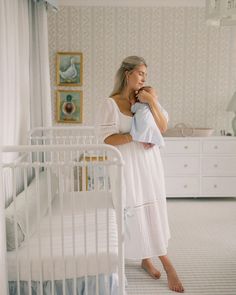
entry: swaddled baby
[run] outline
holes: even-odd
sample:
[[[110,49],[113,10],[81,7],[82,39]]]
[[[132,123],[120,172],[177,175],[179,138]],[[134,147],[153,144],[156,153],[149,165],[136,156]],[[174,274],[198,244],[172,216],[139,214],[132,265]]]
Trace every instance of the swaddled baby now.
[[[145,86],[140,88],[137,94],[136,98],[130,99],[131,105],[131,110],[134,115],[132,122],[131,130],[130,134],[132,135],[133,140],[146,143],[153,145],[157,144],[159,147],[164,146],[164,140],[160,131],[155,121],[149,106],[148,103],[143,103],[139,101],[139,91],[146,91],[157,99],[157,95],[155,89],[149,86]],[[168,114],[160,104],[157,100],[157,105],[168,121]]]

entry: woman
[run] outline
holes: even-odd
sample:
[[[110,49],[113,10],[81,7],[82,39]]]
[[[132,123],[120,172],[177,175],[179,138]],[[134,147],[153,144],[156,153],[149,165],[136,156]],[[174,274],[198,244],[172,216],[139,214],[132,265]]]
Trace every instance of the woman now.
[[[138,91],[144,84],[147,73],[147,65],[143,58],[135,56],[128,56],[122,63],[116,74],[114,88],[109,98],[103,100],[98,111],[98,121],[97,123],[100,128],[102,139],[105,143],[115,146],[119,149],[125,162],[124,171],[125,193],[125,216],[126,222],[125,255],[127,259],[142,259],[141,265],[154,279],[158,279],[161,275],[160,271],[156,269],[151,260],[152,257],[158,256],[167,274],[169,288],[174,291],[179,292],[185,292],[182,284],[178,277],[176,272],[167,255],[168,240],[170,236],[167,216],[165,187],[162,163],[158,146],[133,141],[130,133],[132,118],[131,106],[130,101],[138,93],[138,97],[141,102],[148,103],[155,121],[161,132],[164,132],[167,128],[167,118],[158,106],[156,99],[145,90]]]

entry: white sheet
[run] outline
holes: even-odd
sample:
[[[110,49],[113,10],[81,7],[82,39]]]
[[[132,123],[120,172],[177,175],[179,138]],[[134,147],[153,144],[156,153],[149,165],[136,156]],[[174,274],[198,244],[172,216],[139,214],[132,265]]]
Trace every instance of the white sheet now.
[[[111,192],[84,192],[84,193],[74,193],[74,204],[72,201],[72,194],[65,195],[62,200],[56,198],[53,204],[52,213],[52,244],[50,244],[50,220],[49,215],[45,216],[40,223],[40,230],[31,237],[29,241],[29,249],[26,242],[16,251],[8,252],[7,258],[8,266],[8,280],[12,281],[17,279],[17,260],[20,274],[19,280],[41,280],[48,280],[52,279],[52,272],[55,279],[71,278],[84,276],[85,274],[92,275],[99,273],[103,273],[107,274],[117,271],[118,253],[117,228],[115,211],[112,207]],[[81,209],[87,207],[86,221],[87,227],[85,240],[84,219]],[[75,212],[74,218],[75,236],[74,242],[75,246],[73,249],[73,242],[72,233],[73,229],[72,214],[72,207]],[[97,217],[94,209],[92,209],[95,203],[97,208]],[[107,235],[108,230],[107,225],[107,219],[109,226],[109,241]],[[61,208],[63,208],[63,223],[61,217]],[[96,227],[97,229],[97,238],[98,242],[96,247]],[[39,235],[41,238],[41,247],[39,247]],[[111,208],[104,209],[104,205]],[[109,216],[106,215],[109,210]],[[96,257],[96,248],[98,254]],[[62,227],[64,232],[62,233]]]

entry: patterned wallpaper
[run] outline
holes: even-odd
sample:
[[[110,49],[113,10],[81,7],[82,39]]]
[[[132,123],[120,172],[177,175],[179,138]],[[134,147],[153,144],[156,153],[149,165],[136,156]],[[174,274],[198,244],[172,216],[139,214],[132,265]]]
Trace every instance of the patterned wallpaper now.
[[[228,102],[236,87],[236,27],[208,27],[205,23],[204,8],[200,7],[122,7],[93,7],[65,6],[60,8],[58,12],[48,12],[50,64],[52,93],[52,104],[55,119],[55,90],[57,89],[55,81],[55,57],[57,51],[79,51],[83,53],[84,60],[83,85],[78,89],[83,90],[84,102],[84,116],[83,125],[93,124],[97,105],[100,100],[108,96],[112,90],[115,73],[123,58],[129,55],[142,55],[148,63],[148,84],[154,86],[158,91],[160,102],[168,111],[170,118],[170,127],[181,122],[190,124],[195,127],[214,127],[218,134],[221,128],[231,132],[231,121],[233,114],[225,111]]]

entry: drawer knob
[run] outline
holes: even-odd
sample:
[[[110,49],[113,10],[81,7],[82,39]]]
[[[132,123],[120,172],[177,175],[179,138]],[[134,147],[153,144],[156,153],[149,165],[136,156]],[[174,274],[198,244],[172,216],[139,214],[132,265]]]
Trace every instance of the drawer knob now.
[[[218,164],[214,164],[214,167],[217,168],[218,166]]]
[[[184,149],[188,149],[188,146],[184,146]]]
[[[214,149],[218,149],[218,146],[216,145],[215,144]]]
[[[187,188],[189,186],[186,184],[185,183],[184,188]]]
[[[188,164],[184,164],[184,167],[187,168],[188,166]]]
[[[214,188],[217,188],[217,184],[214,184]]]

